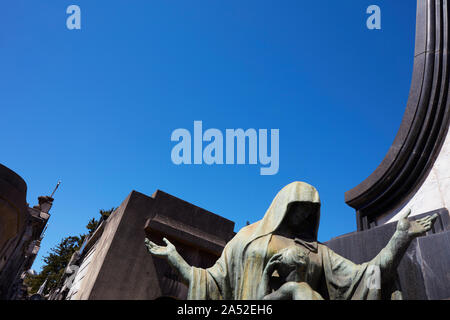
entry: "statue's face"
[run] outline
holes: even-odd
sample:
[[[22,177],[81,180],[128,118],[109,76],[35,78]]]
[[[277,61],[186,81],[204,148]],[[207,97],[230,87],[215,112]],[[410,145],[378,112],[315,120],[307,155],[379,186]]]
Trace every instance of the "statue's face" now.
[[[290,204],[288,209],[287,216],[286,216],[288,224],[292,227],[297,227],[301,225],[309,216],[315,212],[316,208],[316,207],[313,203],[309,202],[295,202]]]

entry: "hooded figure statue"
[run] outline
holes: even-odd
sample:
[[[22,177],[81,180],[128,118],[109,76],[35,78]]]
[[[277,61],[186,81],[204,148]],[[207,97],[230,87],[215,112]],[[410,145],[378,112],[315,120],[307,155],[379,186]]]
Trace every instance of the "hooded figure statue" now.
[[[396,269],[401,257],[413,238],[429,230],[434,222],[435,215],[413,222],[407,220],[407,215],[400,220],[396,232],[390,242],[372,261],[358,265],[340,256],[324,245],[316,241],[320,217],[320,201],[318,191],[312,186],[303,182],[294,182],[283,188],[275,197],[262,220],[241,229],[225,247],[221,256],[213,266],[207,269],[203,269],[189,266],[177,252],[174,246],[165,238],[166,247],[159,246],[146,239],[148,250],[154,255],[167,258],[169,263],[177,270],[185,283],[189,286],[188,299],[195,300],[253,300],[262,299],[260,288],[266,266],[279,258],[279,252],[288,247],[297,246],[308,259],[303,281],[317,296],[332,300],[343,299],[380,299],[384,297],[391,298],[393,278],[396,274]],[[274,283],[274,291],[281,285]],[[380,279],[374,279],[374,275],[380,275]],[[374,273],[375,268],[380,272]]]

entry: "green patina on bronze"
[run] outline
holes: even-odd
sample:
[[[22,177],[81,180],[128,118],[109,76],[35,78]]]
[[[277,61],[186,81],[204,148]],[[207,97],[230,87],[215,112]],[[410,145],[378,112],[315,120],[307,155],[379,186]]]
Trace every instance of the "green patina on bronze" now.
[[[320,201],[318,191],[312,186],[303,182],[294,182],[282,189],[276,196],[262,220],[241,229],[226,246],[217,262],[211,268],[203,269],[189,266],[168,240],[164,239],[167,246],[158,246],[146,238],[145,242],[150,253],[156,256],[166,258],[169,264],[179,273],[182,280],[189,288],[188,299],[197,300],[222,299],[229,300],[290,299],[301,300],[378,299],[389,296],[393,299],[401,298],[401,294],[394,286],[397,266],[412,240],[430,230],[437,216],[433,215],[416,221],[408,221],[409,211],[399,219],[396,231],[386,247],[371,261],[361,264],[356,264],[340,256],[316,240],[320,216]]]

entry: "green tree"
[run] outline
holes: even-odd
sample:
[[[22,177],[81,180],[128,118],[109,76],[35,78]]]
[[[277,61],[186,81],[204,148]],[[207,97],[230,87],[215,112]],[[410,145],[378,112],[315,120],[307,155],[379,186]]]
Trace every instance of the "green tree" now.
[[[88,223],[86,227],[86,228],[89,232],[88,231],[88,235],[91,235],[97,228],[99,224],[99,220],[92,218]]]
[[[28,275],[25,280],[25,284],[30,288],[30,293],[32,294],[37,292],[46,279],[48,279],[45,292],[47,293],[58,286],[59,282],[63,275],[66,267],[75,251],[79,249],[85,238],[91,235],[98,227],[101,220],[106,220],[116,208],[112,208],[108,210],[101,209],[99,213],[101,217],[98,220],[94,218],[91,219],[86,226],[88,233],[77,236],[71,236],[63,238],[59,244],[52,248],[50,253],[43,258],[44,264],[40,273],[36,275]]]
[[[91,219],[86,227],[89,230],[88,235],[90,235],[97,229],[99,225],[101,220],[106,220],[111,214],[115,209],[114,207],[108,210],[101,209],[99,212],[100,216],[102,216],[98,220],[94,218]]]
[[[104,221],[105,220],[109,217],[116,208],[114,207],[110,208],[112,209],[106,210],[101,209],[99,213],[100,213],[100,214]]]
[[[31,292],[35,293],[46,279],[48,279],[46,287],[46,292],[56,287],[72,255],[80,246],[82,242],[82,238],[78,236],[68,236],[70,237],[63,238],[59,244],[52,248],[50,253],[42,259],[45,261],[41,272],[34,276],[27,277],[26,281],[26,285],[31,288]]]

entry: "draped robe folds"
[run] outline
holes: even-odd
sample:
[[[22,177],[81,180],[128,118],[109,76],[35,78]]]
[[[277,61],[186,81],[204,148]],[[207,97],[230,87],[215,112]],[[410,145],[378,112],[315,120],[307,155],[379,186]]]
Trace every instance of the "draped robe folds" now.
[[[188,298],[192,300],[251,300],[262,299],[258,295],[258,288],[262,278],[264,267],[271,257],[275,253],[273,237],[276,237],[276,231],[282,223],[286,223],[285,217],[289,204],[295,202],[310,202],[315,204],[317,209],[310,220],[306,230],[299,231],[298,238],[294,242],[309,252],[309,264],[307,268],[306,282],[326,299],[336,300],[359,299],[381,299],[382,293],[380,289],[367,285],[373,275],[372,271],[367,269],[369,265],[376,265],[378,262],[376,258],[370,262],[358,265],[338,255],[324,245],[316,241],[320,215],[320,202],[318,192],[314,187],[302,182],[294,182],[281,190],[273,201],[262,220],[241,229],[231,241],[227,244],[215,265],[207,269],[192,267]]]

